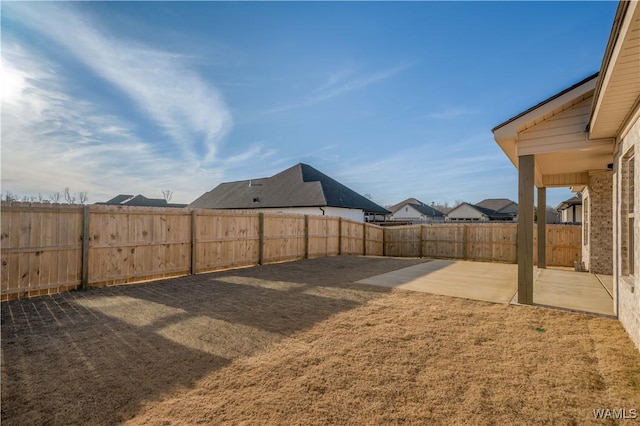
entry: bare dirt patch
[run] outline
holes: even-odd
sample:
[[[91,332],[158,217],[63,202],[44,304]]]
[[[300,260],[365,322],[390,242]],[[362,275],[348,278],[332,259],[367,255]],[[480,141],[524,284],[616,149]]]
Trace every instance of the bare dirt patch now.
[[[194,423],[295,424],[447,423],[452,424],[604,424],[593,417],[593,408],[640,409],[640,355],[617,320],[524,307],[501,305],[353,284],[360,279],[415,264],[420,260],[344,256],[303,261],[175,279],[141,285],[107,288],[2,303],[2,422],[8,424],[190,424]]]

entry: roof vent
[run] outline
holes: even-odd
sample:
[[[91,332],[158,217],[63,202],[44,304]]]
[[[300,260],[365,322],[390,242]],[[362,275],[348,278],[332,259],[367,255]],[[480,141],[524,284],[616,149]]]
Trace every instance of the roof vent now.
[[[260,202],[260,198],[259,197],[255,197],[254,199],[253,197],[253,203],[256,203]]]

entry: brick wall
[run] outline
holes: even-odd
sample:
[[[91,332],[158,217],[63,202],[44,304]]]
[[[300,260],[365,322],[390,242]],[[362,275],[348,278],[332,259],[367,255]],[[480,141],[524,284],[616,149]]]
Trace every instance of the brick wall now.
[[[588,188],[589,208],[588,249],[587,266],[590,272],[594,273],[612,275],[613,273],[613,216],[612,212],[613,202],[613,172],[598,172],[590,175]]]

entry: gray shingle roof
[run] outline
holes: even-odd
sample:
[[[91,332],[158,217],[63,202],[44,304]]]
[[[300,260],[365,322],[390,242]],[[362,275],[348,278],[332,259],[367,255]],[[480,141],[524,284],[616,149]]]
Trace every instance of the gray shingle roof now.
[[[414,198],[409,198],[389,208],[392,213],[395,213],[399,210],[406,205],[409,205],[418,211],[425,216],[440,217],[444,216],[443,213],[420,201]]]
[[[113,205],[118,204],[118,205],[123,203],[134,198],[135,197],[134,195],[124,194],[120,194],[115,197],[105,202],[99,204],[106,204]]]
[[[466,205],[472,208],[494,220],[497,219],[504,219],[516,216],[514,213],[509,213],[499,212],[494,210],[490,208],[484,207],[478,204],[472,204],[465,202],[463,202],[450,211],[449,214],[463,205]],[[502,208],[506,207],[512,203],[509,199],[509,204],[503,206]]]
[[[497,199],[486,199],[474,205],[477,206],[498,212],[503,209],[511,205],[516,203],[512,200],[501,198]]]
[[[193,208],[232,209],[277,208],[296,207],[337,207],[361,209],[366,212],[388,214],[387,210],[312,167],[306,164],[300,163],[269,178],[263,178],[223,183],[193,201],[188,207]]]
[[[573,197],[563,201],[556,207],[557,212],[558,211],[563,210],[575,205],[582,205],[582,199],[581,195],[577,195]]]
[[[186,206],[186,204],[181,204],[169,203],[164,199],[152,199],[139,194],[135,196],[126,194],[120,194],[115,197],[105,202],[99,202],[94,204],[111,205],[136,206],[145,207],[175,207],[180,208]]]
[[[488,216],[491,216],[496,214],[496,211],[492,209],[475,204],[477,205],[475,205],[467,203],[469,206],[475,209]]]

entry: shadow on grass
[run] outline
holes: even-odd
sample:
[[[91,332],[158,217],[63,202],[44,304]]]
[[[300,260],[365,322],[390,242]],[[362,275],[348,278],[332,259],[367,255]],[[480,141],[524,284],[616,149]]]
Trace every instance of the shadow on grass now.
[[[336,314],[359,306],[389,291],[385,289],[353,284],[357,280],[423,262],[419,260],[341,256],[199,275],[129,286],[113,287],[12,301],[2,302],[2,422],[6,424],[25,424],[118,423],[134,417],[140,406],[171,397],[172,392],[181,388],[190,388],[211,371],[225,367],[238,358],[251,355]]]

